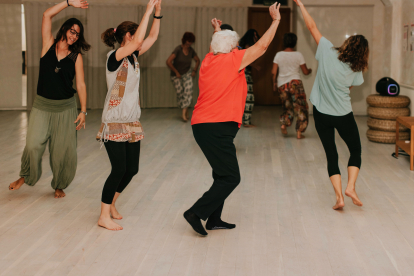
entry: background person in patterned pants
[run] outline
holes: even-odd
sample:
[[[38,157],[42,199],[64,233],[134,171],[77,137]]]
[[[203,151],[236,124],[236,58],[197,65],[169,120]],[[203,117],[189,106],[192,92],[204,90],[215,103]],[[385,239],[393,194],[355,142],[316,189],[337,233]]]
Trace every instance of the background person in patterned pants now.
[[[182,118],[184,122],[188,122],[188,109],[192,101],[193,86],[193,82],[192,78],[195,77],[197,71],[200,63],[200,60],[197,55],[195,51],[191,46],[195,41],[195,37],[194,34],[190,32],[186,32],[183,36],[182,41],[182,45],[177,46],[167,60],[166,64],[171,70],[171,80],[172,80],[177,93],[177,102],[178,106],[182,109]],[[192,71],[191,68],[192,62],[193,58],[196,62],[196,66]]]

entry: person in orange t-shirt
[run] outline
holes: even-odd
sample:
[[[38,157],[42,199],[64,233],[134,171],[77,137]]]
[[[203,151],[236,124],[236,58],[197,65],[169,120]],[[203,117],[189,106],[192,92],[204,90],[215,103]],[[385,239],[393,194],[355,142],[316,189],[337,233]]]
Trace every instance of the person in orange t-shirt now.
[[[247,91],[247,86],[244,69],[258,58],[264,54],[274,37],[281,18],[279,10],[280,6],[277,2],[268,9],[273,20],[273,22],[267,31],[257,43],[246,50],[238,50],[237,45],[239,38],[236,32],[228,30],[221,31],[221,21],[214,18],[212,24],[215,30],[210,47],[210,51],[203,60],[199,75],[199,96],[193,112],[191,123],[195,139],[206,157],[213,170],[214,181],[210,189],[188,210],[184,213],[184,217],[197,233],[204,236],[208,235],[199,219],[208,220],[205,227],[209,230],[222,229],[233,229],[236,225],[227,223],[221,220],[221,215],[225,200],[241,181],[235,146],[233,141],[241,125]]]

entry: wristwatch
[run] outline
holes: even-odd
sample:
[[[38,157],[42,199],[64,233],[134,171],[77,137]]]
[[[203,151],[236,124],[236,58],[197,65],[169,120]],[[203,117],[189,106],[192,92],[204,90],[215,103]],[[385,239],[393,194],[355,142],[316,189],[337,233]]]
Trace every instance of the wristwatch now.
[[[83,113],[86,117],[87,113],[88,112],[83,111],[80,112]]]

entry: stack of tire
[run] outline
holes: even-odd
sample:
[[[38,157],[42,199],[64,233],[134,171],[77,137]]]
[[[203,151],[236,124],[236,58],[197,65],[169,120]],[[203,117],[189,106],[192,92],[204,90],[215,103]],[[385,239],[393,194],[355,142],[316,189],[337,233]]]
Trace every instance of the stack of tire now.
[[[369,128],[367,132],[367,137],[370,141],[374,142],[391,144],[396,142],[396,118],[402,116],[410,116],[410,108],[409,110],[410,99],[405,96],[398,96],[394,97],[378,95],[371,95],[367,97],[369,119],[367,123]],[[399,140],[409,140],[410,136],[409,129],[408,129],[400,124],[399,131]]]

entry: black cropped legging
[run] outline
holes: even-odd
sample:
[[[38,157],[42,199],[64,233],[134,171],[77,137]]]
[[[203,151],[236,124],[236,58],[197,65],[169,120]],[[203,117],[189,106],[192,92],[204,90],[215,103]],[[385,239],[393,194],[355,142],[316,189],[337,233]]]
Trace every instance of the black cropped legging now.
[[[335,130],[336,128],[339,134],[346,144],[350,152],[350,156],[348,164],[348,167],[352,166],[360,168],[361,166],[361,143],[358,128],[352,112],[343,116],[333,116],[321,113],[313,106],[313,112],[316,129],[324,148],[327,159],[329,177],[340,174],[338,163],[338,154],[335,142]]]
[[[132,177],[138,173],[139,167],[140,145],[140,141],[134,143],[122,142],[106,141],[105,145],[112,167],[111,173],[107,179],[103,188],[102,197],[102,202],[106,204],[112,204],[113,199],[116,192],[121,193],[131,181]]]

